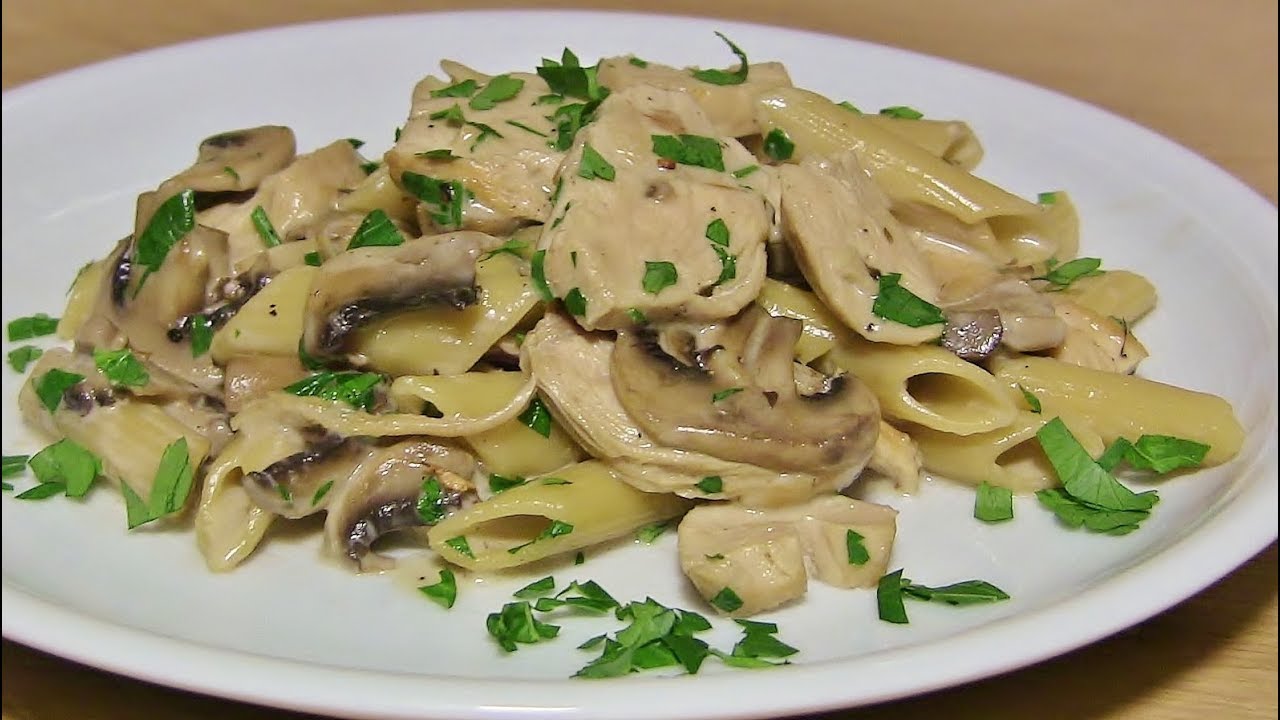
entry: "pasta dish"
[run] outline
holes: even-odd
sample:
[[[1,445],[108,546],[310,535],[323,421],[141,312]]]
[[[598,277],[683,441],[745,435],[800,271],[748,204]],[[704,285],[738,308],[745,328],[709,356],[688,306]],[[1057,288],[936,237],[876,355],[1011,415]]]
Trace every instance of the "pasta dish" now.
[[[200,141],[195,162],[137,198],[134,230],[78,275],[55,330],[71,347],[13,350],[9,362],[29,372],[19,400],[25,421],[57,442],[36,455],[4,458],[6,479],[28,467],[40,483],[23,496],[83,495],[98,478],[120,487],[131,529],[152,522],[193,524],[196,545],[211,570],[227,571],[248,560],[274,525],[323,515],[323,554],[358,572],[392,567],[379,541],[393,533],[420,543],[451,566],[482,574],[523,567],[652,528],[675,529],[680,567],[698,593],[719,613],[742,619],[802,599],[810,581],[959,604],[1008,597],[987,583],[931,590],[890,573],[897,511],[858,499],[859,488],[875,480],[914,494],[926,473],[974,486],[976,521],[1008,521],[1018,494],[1077,531],[1118,535],[1138,530],[1158,499],[1120,481],[1229,461],[1241,446],[1243,431],[1225,400],[1136,375],[1147,352],[1133,328],[1156,305],[1155,289],[1143,276],[1079,254],[1079,223],[1068,193],[1058,190],[1027,200],[974,175],[983,148],[968,125],[900,107],[868,112],[794,86],[782,63],[755,63],[725,38],[739,62],[729,69],[674,68],[629,55],[585,66],[569,51],[531,71],[487,75],[452,61],[413,88],[409,111],[389,152],[371,160],[351,138],[299,155],[290,128],[268,125],[224,132]],[[38,316],[9,323],[9,340],[54,332],[54,319]]]

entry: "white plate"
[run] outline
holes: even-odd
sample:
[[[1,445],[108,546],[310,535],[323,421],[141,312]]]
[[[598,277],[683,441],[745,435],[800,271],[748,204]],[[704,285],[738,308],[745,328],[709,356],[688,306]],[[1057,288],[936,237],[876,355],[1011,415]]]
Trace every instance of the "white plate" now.
[[[485,635],[483,617],[500,606],[521,578],[464,586],[456,609],[447,612],[386,577],[357,578],[317,560],[315,537],[275,538],[241,569],[226,575],[207,574],[187,532],[125,532],[123,506],[113,492],[96,491],[87,501],[3,502],[3,635],[51,652],[151,681],[283,707],[362,717],[724,718],[774,715],[875,702],[950,685],[1022,666],[1088,643],[1155,614],[1226,574],[1276,538],[1276,209],[1209,163],[1148,131],[1085,104],[1009,79],[937,59],[821,35],[706,20],[559,12],[405,16],[289,28],[178,46],[88,67],[3,95],[3,318],[59,309],[78,265],[130,231],[133,197],[187,164],[199,139],[218,131],[268,122],[291,125],[304,149],[346,136],[362,137],[380,152],[405,114],[412,84],[444,58],[456,58],[493,72],[532,67],[567,44],[585,59],[630,51],[670,63],[724,64],[728,55],[711,31],[723,29],[756,59],[783,59],[797,83],[870,108],[909,102],[931,116],[968,118],[988,148],[982,174],[1026,196],[1067,187],[1081,206],[1085,252],[1149,275],[1162,293],[1160,308],[1138,328],[1151,353],[1144,375],[1228,397],[1251,434],[1240,457],[1227,466],[1168,481],[1152,519],[1130,537],[1116,538],[1065,531],[1032,500],[1019,500],[1017,521],[990,528],[970,518],[972,492],[933,482],[915,499],[884,497],[903,511],[893,565],[928,583],[983,577],[1012,593],[1012,602],[967,610],[913,605],[911,626],[879,622],[872,592],[813,587],[807,600],[769,616],[801,651],[794,666],[765,672],[727,671],[712,661],[695,678],[630,677],[615,681],[567,680],[590,656],[573,647],[613,623],[566,619],[561,639],[503,657]],[[557,572],[557,579],[593,578],[623,600],[651,595],[672,606],[699,607],[680,577],[670,534],[654,547],[624,543]],[[13,400],[21,378],[6,368],[3,378],[3,446],[6,453],[34,451],[42,444],[20,427]],[[710,640],[724,647],[737,635],[730,624],[719,623]]]

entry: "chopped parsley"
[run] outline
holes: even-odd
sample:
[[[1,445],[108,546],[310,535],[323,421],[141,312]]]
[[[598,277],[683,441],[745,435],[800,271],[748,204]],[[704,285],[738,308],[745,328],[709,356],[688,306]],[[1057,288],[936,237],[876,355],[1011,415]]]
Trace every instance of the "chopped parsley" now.
[[[741,61],[738,69],[732,72],[715,69],[696,70],[692,72],[693,77],[701,81],[717,85],[736,85],[744,83],[748,77],[749,67],[747,55],[721,32],[714,33],[727,44],[732,52]]]
[[[434,222],[443,228],[460,229],[463,222],[464,208],[471,195],[460,180],[440,180],[406,170],[401,177],[403,187],[428,206],[430,216]]]
[[[548,119],[556,125],[556,139],[549,144],[553,149],[564,151],[569,149],[578,131],[591,120],[599,101],[594,102],[566,104],[558,107]]]
[[[486,253],[481,257],[481,261],[487,260],[499,254],[509,254],[518,258],[523,259],[523,253],[527,250],[529,246],[527,242],[522,241],[511,238],[506,241],[500,246]]]
[[[223,166],[222,172],[233,178],[237,183],[241,180],[240,176],[234,168],[230,166]]]
[[[977,488],[973,516],[978,520],[989,523],[1001,522],[1013,519],[1014,515],[1013,500],[1013,493],[1009,488],[995,486],[983,481]]]
[[[837,106],[855,113],[861,114],[861,110],[848,101],[843,101],[837,104]]]
[[[923,113],[915,109],[908,106],[890,106],[881,109],[878,114],[901,119],[917,120],[924,117]]]
[[[526,410],[521,413],[518,418],[523,424],[545,438],[549,438],[552,430],[552,419],[548,409],[539,397],[535,397]]]
[[[210,320],[202,313],[191,316],[190,336],[192,356],[197,358],[210,350],[214,333]]]
[[[141,363],[127,347],[116,351],[100,350],[93,350],[93,358],[98,369],[112,385],[137,387],[146,385],[150,379],[149,373]]]
[[[633,56],[628,59],[629,64],[641,68],[647,68],[649,64],[648,62],[638,57]]]
[[[715,494],[723,492],[723,479],[719,476],[706,476],[697,483],[696,487],[703,492],[709,494]]]
[[[582,178],[589,179],[599,178],[612,182],[616,176],[615,168],[589,144],[584,144],[578,174]]]
[[[457,596],[457,587],[454,573],[449,569],[440,569],[439,581],[431,585],[421,586],[417,589],[426,597],[448,609],[454,606]]]
[[[128,529],[132,529],[178,511],[184,507],[194,483],[194,469],[191,465],[186,437],[181,437],[167,446],[161,457],[152,486],[149,500],[144,502],[127,483],[121,482],[120,486],[125,498]]]
[[[739,609],[743,606],[744,602],[731,587],[726,586],[715,595],[710,601],[713,606],[724,613],[731,613]]]
[[[563,300],[566,310],[572,315],[581,317],[586,314],[587,308],[587,300],[579,288],[575,287],[570,289],[566,294]]]
[[[647,293],[656,295],[664,289],[677,283],[678,279],[678,273],[674,264],[667,261],[645,261],[645,270],[642,282],[643,289]]]
[[[604,99],[609,91],[598,83],[596,66],[582,67],[576,55],[566,47],[559,62],[545,58],[536,71],[548,85],[553,95],[564,97],[571,97],[597,102]]]
[[[376,389],[383,379],[380,374],[354,371],[339,371],[318,373],[285,387],[283,391],[300,396],[318,397],[337,402],[340,401],[360,410],[371,411],[376,401]]]
[[[865,565],[870,559],[870,554],[864,543],[865,537],[859,533],[851,529],[846,529],[846,554],[848,563],[852,565]]]
[[[309,252],[304,255],[304,263],[309,266],[318,267],[322,265],[323,260],[319,252],[313,252]]]
[[[489,488],[492,493],[497,494],[510,489],[524,484],[527,482],[526,478],[516,475],[511,477],[490,473],[488,481]]]
[[[550,525],[531,540],[525,543],[516,546],[509,549],[508,552],[512,554],[516,554],[525,548],[537,542],[567,535],[573,532],[574,528],[572,524],[558,520],[553,520]]]
[[[717,218],[708,224],[704,236],[714,244],[726,247],[730,245],[730,232],[725,222],[721,219]]]
[[[636,534],[636,539],[646,544],[652,544],[657,538],[663,534],[668,527],[668,522],[658,522],[647,525],[639,529]]]
[[[717,171],[725,171],[721,146],[718,140],[705,136],[682,134],[677,136],[665,135],[651,135],[652,152],[660,157],[681,164],[702,167]]]
[[[1078,258],[1062,264],[1051,261],[1048,270],[1044,275],[1033,278],[1046,281],[1052,286],[1052,290],[1063,290],[1079,279],[1086,277],[1103,274],[1104,271],[1100,270],[1101,262],[1100,258]]]
[[[736,262],[737,256],[729,253],[728,249],[730,242],[730,232],[726,223],[721,219],[717,218],[707,225],[705,236],[711,241],[713,250],[722,264],[721,272],[714,285],[719,285],[736,277]]]
[[[795,148],[794,142],[790,139],[786,132],[780,128],[773,128],[765,136],[763,142],[763,151],[771,158],[776,161],[781,162],[789,159],[793,156]]]
[[[561,627],[536,620],[532,613],[533,607],[526,601],[505,604],[500,612],[488,615],[486,622],[486,629],[504,651],[513,653],[517,648],[517,644],[532,644],[551,639],[558,635]]]
[[[627,310],[627,315],[631,321],[638,325],[644,325],[648,324],[648,319],[644,312],[637,308],[634,307]]]
[[[1026,404],[1031,412],[1037,414],[1042,414],[1042,406],[1039,398],[1020,384],[1019,383],[1018,387]]]
[[[22,473],[25,469],[30,458],[28,455],[4,455],[2,461],[2,466],[0,466],[0,475],[4,478],[9,478]]]
[[[547,576],[531,583],[517,590],[513,593],[513,597],[520,599],[533,599],[552,594],[555,589],[555,581],[553,576]]]
[[[1062,483],[1062,487],[1038,491],[1037,496],[1042,505],[1053,511],[1069,527],[1082,527],[1093,532],[1121,535],[1134,531],[1148,516],[1159,498],[1155,491],[1135,493],[1120,483],[1101,465],[1093,460],[1074,437],[1060,418],[1054,418],[1039,429],[1037,437],[1044,452]]]
[[[65,485],[57,481],[38,484],[14,497],[19,500],[43,500],[65,492]]]
[[[473,109],[482,111],[491,109],[499,103],[512,99],[523,89],[525,81],[506,74],[501,74],[491,78],[482,90],[470,99],[469,106]]]
[[[60,318],[51,317],[45,313],[38,313],[31,316],[21,317],[7,323],[7,335],[10,342],[24,340],[49,335],[56,332]]]
[[[532,255],[530,266],[530,275],[534,288],[542,299],[546,302],[552,302],[555,298],[546,279],[545,272],[545,260],[546,250],[538,250]]]
[[[712,403],[718,403],[738,393],[742,392],[745,388],[741,387],[732,387],[712,393]]]
[[[160,205],[136,240],[134,261],[146,270],[134,292],[135,296],[151,273],[158,271],[172,247],[186,236],[195,226],[195,191],[188,189],[169,198]]]
[[[429,159],[440,160],[449,160],[458,159],[458,156],[454,155],[451,149],[447,148],[440,148],[436,149],[430,150],[415,153],[415,156]]]
[[[318,506],[321,501],[325,498],[332,489],[334,485],[334,480],[329,480],[319,487],[314,494],[311,500],[311,504],[313,507]]]
[[[7,356],[9,365],[17,372],[21,373],[25,372],[29,364],[35,361],[43,354],[43,350],[37,347],[30,345],[24,345],[8,352]]]
[[[477,82],[473,79],[466,79],[457,83],[430,92],[431,97],[436,98],[444,97],[461,98],[469,98],[476,92],[479,86]]]
[[[1164,474],[1180,469],[1200,466],[1210,449],[1209,445],[1186,439],[1163,435],[1142,435],[1135,443],[1123,438],[1117,438],[1107,449],[1098,461],[1108,472],[1123,460],[1135,469]]]
[[[269,248],[279,246],[281,241],[264,208],[258,204],[251,213],[250,218],[258,234],[262,240],[264,245]]]
[[[417,515],[425,525],[430,526],[437,524],[445,518],[445,506],[449,498],[446,494],[442,485],[436,475],[432,474],[425,477],[421,486],[419,496],[415,506]]]
[[[84,380],[84,376],[77,373],[67,372],[57,368],[53,368],[40,377],[35,383],[35,391],[42,404],[51,412],[55,412],[66,391],[78,383]]]
[[[535,135],[545,138],[549,137],[548,134],[533,128],[526,124],[513,120],[505,120],[507,124]]]
[[[919,327],[943,323],[947,320],[940,309],[900,285],[901,273],[892,273],[880,275],[878,293],[873,303],[872,312],[876,316],[911,327]]]
[[[384,210],[376,209],[367,214],[353,235],[348,245],[348,250],[364,247],[381,246],[397,246],[404,243],[403,237]]]
[[[877,587],[877,604],[879,618],[883,621],[898,624],[905,624],[909,622],[904,603],[902,590],[903,580],[902,576],[903,570],[899,569],[882,577],[879,581]]]
[[[573,582],[552,597],[542,597],[535,604],[535,609],[541,612],[549,612],[565,607],[583,610],[591,613],[600,614],[619,609],[620,605],[610,594],[594,581]]]
[[[903,600],[907,598],[956,606],[991,603],[1009,599],[1009,595],[991,583],[980,580],[967,580],[936,588],[917,584],[903,577],[900,569],[882,577],[877,586],[877,601],[880,620],[903,625],[909,622]]]
[[[735,178],[742,179],[754,173],[760,169],[760,165],[756,164],[752,164],[739,169],[733,172],[732,174]]]
[[[431,120],[443,120],[450,124],[459,125],[464,125],[467,121],[459,104],[456,103],[448,108],[432,113],[427,117]]]
[[[474,560],[475,556],[465,536],[456,536],[445,541],[444,544],[455,551],[464,556]]]
[[[102,470],[101,461],[91,452],[69,438],[66,438],[48,446],[29,459],[28,464],[40,484],[61,483],[67,497],[81,497],[86,494]]]
[[[1057,193],[1053,191],[1049,191],[1047,192],[1040,192],[1037,196],[1037,203],[1043,205],[1052,205],[1057,203]]]

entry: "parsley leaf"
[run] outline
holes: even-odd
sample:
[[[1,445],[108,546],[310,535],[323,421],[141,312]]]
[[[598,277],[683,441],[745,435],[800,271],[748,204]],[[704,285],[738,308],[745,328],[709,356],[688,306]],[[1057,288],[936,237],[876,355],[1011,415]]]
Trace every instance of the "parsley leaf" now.
[[[984,481],[977,487],[973,516],[980,521],[991,523],[1006,521],[1014,518],[1013,499],[1013,492],[1007,488],[994,486]]]
[[[279,246],[281,241],[264,208],[258,204],[251,213],[250,218],[264,245],[268,248]]]
[[[145,272],[134,293],[136,295],[149,275],[160,268],[171,248],[186,236],[195,226],[195,192],[189,189],[171,197],[161,203],[137,239],[135,245],[135,262],[145,268]]]
[[[525,484],[527,479],[518,475],[509,477],[491,473],[488,482],[491,493],[497,494],[515,487]]]
[[[723,479],[719,476],[706,476],[697,483],[696,487],[703,492],[709,494],[716,494],[723,491]]]
[[[1098,258],[1077,258],[1066,263],[1054,266],[1044,275],[1033,278],[1046,281],[1052,285],[1054,290],[1061,290],[1068,287],[1077,280],[1086,277],[1103,274],[1100,268],[1102,261]]]
[[[645,261],[645,271],[642,281],[642,286],[645,292],[651,294],[657,294],[662,290],[677,283],[678,279],[678,273],[674,264],[667,261]]]
[[[535,620],[532,614],[532,606],[526,601],[505,604],[500,612],[490,614],[486,620],[486,629],[504,651],[513,653],[517,648],[517,644],[531,644],[557,637],[560,627]]]
[[[648,319],[644,312],[637,308],[634,307],[627,310],[627,315],[632,322],[638,325],[645,325],[648,323]]]
[[[7,356],[9,364],[16,372],[21,373],[25,372],[29,364],[35,361],[43,354],[43,350],[37,347],[30,345],[24,345],[8,352]]]
[[[746,54],[735,44],[720,32],[714,33],[723,40],[729,47],[731,51],[741,61],[738,69],[732,72],[715,69],[697,70],[692,72],[693,77],[701,81],[717,85],[736,85],[744,83],[748,76],[749,66]]]
[[[607,89],[599,85],[596,67],[582,67],[577,57],[569,49],[565,48],[560,62],[544,59],[542,65],[536,69],[537,74],[547,82],[552,94],[578,98],[590,101],[601,101],[608,93]]]
[[[40,377],[35,383],[35,391],[42,404],[51,412],[55,412],[66,391],[78,383],[84,380],[84,376],[77,373],[67,372],[59,369],[53,368]]]
[[[730,232],[725,222],[722,219],[718,218],[708,224],[704,236],[714,244],[726,247],[730,245]]]
[[[415,507],[417,515],[425,525],[432,526],[444,519],[446,512],[444,507],[448,499],[437,476],[433,474],[424,478]]]
[[[537,542],[567,535],[573,532],[574,528],[572,524],[558,520],[553,520],[550,525],[531,540],[527,542],[508,549],[508,553],[515,554],[527,547]]]
[[[27,466],[30,456],[26,455],[4,455],[0,472],[0,476],[4,478],[8,478],[22,473]]]
[[[1037,196],[1037,203],[1043,205],[1051,205],[1057,203],[1057,193],[1052,191],[1047,192],[1040,192]]]
[[[995,602],[1009,599],[1009,595],[999,588],[985,581],[979,580],[969,580],[935,588],[916,584],[905,580],[901,586],[902,594],[911,598],[957,606]]]
[[[566,310],[572,315],[581,317],[586,314],[587,308],[587,300],[579,288],[570,288],[563,300]]]
[[[65,438],[41,450],[29,459],[28,463],[33,473],[41,483],[61,482],[65,487],[65,492],[68,497],[83,497],[101,472],[101,462],[95,455],[69,438]]]
[[[314,494],[311,500],[312,507],[318,506],[319,504],[333,488],[334,484],[334,480],[329,480],[319,487]]]
[[[772,159],[779,162],[787,160],[794,156],[795,144],[781,128],[773,128],[766,135],[763,141],[763,150]]]
[[[717,171],[725,171],[721,145],[716,139],[705,136],[682,134],[677,136],[663,135],[651,135],[652,151],[660,157],[681,164],[702,167]]]
[[[854,105],[848,101],[843,101],[836,104],[840,107],[855,113],[861,114],[861,110]]]
[[[428,598],[448,609],[452,608],[456,602],[457,594],[456,580],[453,572],[446,568],[440,571],[438,583],[419,587],[419,591]]]
[[[427,118],[431,120],[442,120],[454,125],[462,125],[466,123],[466,119],[459,104],[456,103],[448,108],[432,113]]]
[[[757,164],[752,164],[735,171],[732,174],[735,178],[742,179],[760,170],[760,166]]]
[[[1158,474],[1163,474],[1179,469],[1199,466],[1210,449],[1209,445],[1186,439],[1163,435],[1143,435],[1135,442],[1126,446],[1123,458],[1136,469],[1153,471]]]
[[[1042,406],[1040,401],[1037,396],[1032,393],[1020,384],[1019,383],[1018,387],[1031,412],[1037,414],[1042,413]]]
[[[56,495],[61,494],[65,491],[65,485],[60,482],[49,482],[39,484],[15,496],[19,500],[40,500],[47,499]]]
[[[668,526],[668,522],[658,522],[647,525],[639,529],[636,534],[636,539],[646,544],[651,544],[660,536],[664,533]]]
[[[191,317],[190,337],[192,356],[197,358],[209,351],[214,334],[210,320],[204,314],[196,314]]]
[[[460,180],[440,180],[406,170],[400,178],[404,188],[428,206],[432,220],[443,228],[459,229],[462,225],[464,209],[471,195]]]
[[[530,265],[530,274],[531,280],[535,289],[541,298],[546,302],[551,302],[555,299],[546,279],[545,272],[545,260],[546,250],[537,250],[532,257]]]
[[[334,401],[342,401],[353,407],[367,412],[371,411],[376,401],[375,389],[382,380],[382,376],[376,373],[368,373],[353,371],[321,372],[285,387],[283,391],[296,395],[318,397]]]
[[[548,409],[538,396],[531,401],[529,407],[517,417],[522,423],[545,438],[549,438],[552,428],[552,419]]]
[[[1041,427],[1036,434],[1041,446],[1062,483],[1065,491],[1071,496],[1095,508],[1117,511],[1149,511],[1158,501],[1158,495],[1153,491],[1136,494],[1120,483],[1092,459],[1070,432],[1060,418],[1055,418]]]
[[[641,68],[647,68],[649,64],[648,62],[638,57],[633,56],[628,59],[629,64]]]
[[[165,448],[156,471],[148,501],[142,501],[127,483],[121,482],[121,489],[125,496],[128,529],[132,529],[178,511],[184,507],[194,483],[194,469],[191,465],[188,445],[185,437],[180,437]]]
[[[149,373],[127,347],[116,351],[100,350],[93,350],[93,356],[96,366],[112,385],[119,386],[145,386],[150,380]]]
[[[535,135],[545,138],[549,137],[547,133],[537,130],[524,123],[513,120],[505,120],[507,124]]]
[[[449,160],[458,159],[458,156],[454,155],[451,149],[447,148],[436,149],[413,153],[418,157],[437,160]]]
[[[464,556],[474,560],[475,556],[465,536],[456,536],[445,541],[444,544]]]
[[[879,581],[877,587],[877,602],[879,618],[883,621],[898,624],[908,624],[909,620],[903,600],[903,585],[904,581],[902,577],[903,570],[899,569],[882,577]]]
[[[500,246],[484,254],[480,260],[484,261],[501,254],[509,254],[518,258],[523,259],[523,254],[529,247],[528,243],[513,238],[507,240]]]
[[[7,335],[10,342],[29,339],[52,334],[56,331],[60,318],[51,317],[45,313],[38,313],[31,316],[21,317],[7,323]]]
[[[915,109],[908,106],[891,106],[880,109],[879,114],[882,115],[902,119],[917,120],[924,117],[924,114]]]
[[[873,303],[872,312],[876,316],[911,327],[919,327],[943,323],[947,321],[940,308],[926,301],[900,285],[901,273],[893,273],[880,275],[878,293]]]
[[[579,176],[589,180],[597,177],[612,182],[616,176],[615,168],[589,144],[584,144],[578,172]]]
[[[742,387],[732,387],[712,393],[712,403],[718,403],[746,389]]]
[[[531,599],[546,596],[554,592],[555,586],[555,581],[553,576],[547,576],[525,586],[517,590],[513,593],[513,597],[520,599]]]
[[[364,247],[379,246],[398,246],[404,243],[403,237],[384,210],[376,209],[367,214],[353,235],[348,245],[347,250]]]
[[[478,83],[473,79],[466,79],[457,83],[430,92],[431,97],[436,98],[444,97],[467,98],[474,94],[478,88]]]
[[[744,602],[731,587],[726,586],[710,599],[710,603],[719,610],[725,613],[731,613],[737,610],[743,606]]]
[[[866,564],[870,559],[870,555],[864,543],[865,537],[851,529],[846,529],[846,552],[848,564],[861,566]]]
[[[506,74],[493,76],[481,91],[470,99],[469,106],[476,110],[490,110],[500,102],[512,99],[523,89],[525,81]]]

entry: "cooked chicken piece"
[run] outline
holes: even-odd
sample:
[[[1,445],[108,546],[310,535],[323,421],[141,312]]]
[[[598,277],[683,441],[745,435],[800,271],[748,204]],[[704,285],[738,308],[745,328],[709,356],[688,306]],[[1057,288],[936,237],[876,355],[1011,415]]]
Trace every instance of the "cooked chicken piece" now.
[[[761,133],[754,105],[757,96],[764,91],[780,87],[791,87],[792,83],[784,65],[774,62],[749,65],[746,82],[734,85],[719,85],[703,81],[694,77],[692,68],[680,69],[652,62],[641,65],[635,64],[632,57],[617,57],[600,60],[598,75],[600,84],[614,91],[644,85],[685,93],[693,99],[714,125],[716,135],[724,137],[741,137]]]
[[[923,457],[910,435],[881,420],[876,442],[867,466],[867,470],[892,481],[897,490],[906,493],[913,493],[918,490],[923,476]]]
[[[1127,324],[1111,317],[1104,316],[1065,298],[1055,296],[1051,299],[1055,311],[1066,327],[1065,339],[1048,354],[1061,361],[1084,367],[1123,374],[1132,374],[1140,362],[1148,356],[1146,348],[1130,331]]]
[[[823,582],[838,587],[873,587],[886,570],[896,528],[896,510],[837,495],[816,497],[802,504],[767,510],[756,510],[730,504],[710,504],[698,506],[686,514],[679,527],[679,555],[682,569],[705,599],[710,600],[729,590],[742,601],[742,606],[728,613],[741,618],[776,607],[805,594],[809,569]]]
[[[361,168],[362,160],[348,141],[338,140],[314,152],[299,156],[285,168],[263,179],[254,195],[245,202],[220,204],[198,214],[198,223],[226,232],[228,236],[232,275],[246,270],[266,247],[252,219],[255,208],[262,208],[281,241],[286,242],[299,238],[310,225],[334,210],[343,193],[363,181],[367,177]]]
[[[561,171],[562,187],[551,223],[545,227],[538,247],[545,252],[545,277],[554,296],[582,299],[581,307],[568,306],[587,329],[617,329],[635,326],[637,311],[653,323],[673,319],[708,321],[733,315],[758,295],[765,271],[765,245],[774,216],[763,195],[736,180],[731,171],[756,164],[754,159],[736,140],[719,138],[708,119],[688,96],[644,85],[612,93],[598,108],[595,121],[580,131]],[[653,147],[663,142],[697,148],[680,154],[685,163],[658,156]],[[607,163],[606,178],[592,172]]]
[[[554,103],[538,101],[552,92],[546,82],[534,73],[516,73],[500,76],[523,84],[515,95],[484,110],[474,107],[475,97],[493,78],[451,61],[444,66],[454,84],[470,81],[476,84],[470,95],[441,94],[451,84],[429,76],[414,87],[410,114],[394,147],[384,157],[392,179],[403,186],[403,173],[412,172],[439,180],[459,180],[471,195],[462,227],[505,235],[520,225],[547,220],[550,214],[555,173],[565,154],[551,146],[557,136],[555,117],[559,107],[578,104],[573,98]],[[456,105],[460,117],[443,117]]]
[[[936,304],[938,293],[919,248],[889,211],[889,200],[861,168],[851,152],[828,159],[809,159],[798,165],[783,165],[778,168],[782,186],[782,217],[785,237],[808,283],[827,306],[846,326],[870,340],[898,344],[916,344],[937,338],[942,329],[941,323],[914,328],[875,315],[871,310],[879,290],[878,277],[893,273],[901,274],[900,285],[922,299]]]

